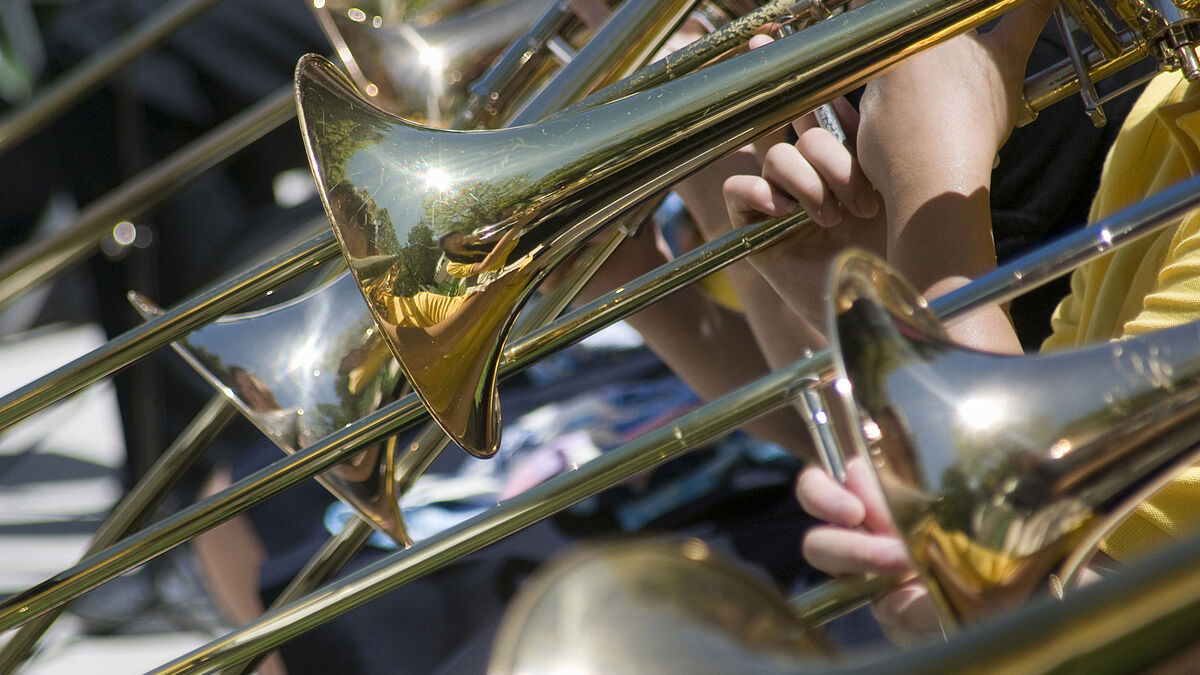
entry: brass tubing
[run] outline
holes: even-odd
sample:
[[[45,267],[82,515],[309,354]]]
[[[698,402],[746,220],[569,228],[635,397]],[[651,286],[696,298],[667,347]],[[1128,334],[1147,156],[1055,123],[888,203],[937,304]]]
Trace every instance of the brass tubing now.
[[[266,614],[260,619],[152,672],[161,674],[212,672],[276,647],[299,634],[467,554],[474,552],[603,490],[609,489],[683,454],[695,446],[715,440],[743,425],[748,419],[771,412],[789,404],[795,383],[809,366],[800,361],[683,416],[673,424],[658,429],[594,459],[582,469],[560,475],[438,535],[388,557],[338,581],[337,588],[323,588],[289,606]]]
[[[295,117],[296,113],[291,86],[283,88],[140,173],[85,207],[73,223],[51,236],[24,245],[0,259],[0,308],[8,305],[23,293],[56,276],[95,252],[108,232],[121,220],[135,217],[162,201],[189,180]]]
[[[868,604],[875,598],[895,587],[899,581],[895,576],[871,576],[869,577],[838,577],[817,585],[792,598],[788,601],[798,617],[809,626],[822,626]]]
[[[631,76],[611,85],[556,113],[552,118],[562,117],[654,87],[691,72],[732,49],[742,46],[766,24],[788,14],[794,4],[794,0],[772,0],[758,9],[744,15],[719,28],[701,40],[696,41],[639,70]]]
[[[282,460],[236,484],[224,492],[177,514],[163,523],[161,530],[186,529],[182,536],[168,537],[161,531],[148,531],[131,538],[119,547],[111,547],[86,563],[0,605],[0,631],[6,630],[162,552],[201,531],[337,463],[368,444],[377,441],[421,416],[415,396],[410,396],[361,420],[358,424],[319,441],[303,451]],[[1030,288],[1068,270],[1067,266],[1053,270],[1055,264],[1078,264],[1107,252],[1116,244],[1153,231],[1200,202],[1200,177],[1165,191],[1061,241],[1048,256],[1035,252],[1010,263],[970,285],[934,301],[930,306],[944,319],[990,302],[1001,302],[1016,293],[1013,285]],[[526,360],[504,362],[506,373],[529,364],[529,356],[545,352],[534,344],[552,337],[562,323],[604,304],[633,311],[632,303],[617,302],[615,292],[519,342],[506,355]],[[827,350],[804,361],[804,378],[829,371],[831,359]],[[740,230],[717,242],[744,235]],[[569,338],[557,336],[560,345]],[[124,566],[112,561],[122,557]]]
[[[0,602],[0,633],[9,629],[60,604],[160,554],[202,532],[331,467],[421,418],[424,412],[416,396],[411,394],[359,420],[356,424],[334,433],[238,482],[218,494],[201,501],[87,559],[43,583]],[[651,293],[637,292],[636,286],[655,283],[663,293],[661,274],[650,273],[630,283],[625,291],[612,293],[518,341],[510,351],[520,361],[506,360],[501,367],[504,375],[516,372],[552,350],[528,345],[549,341],[558,349],[582,339],[601,326],[623,319],[655,299]],[[695,274],[685,268],[714,248],[727,247],[740,250],[740,255],[728,256],[729,264],[750,252],[755,232],[774,231],[777,235],[804,219],[803,213],[742,228],[665,266],[676,290],[695,278]]]
[[[513,85],[532,56],[543,48],[546,41],[569,25],[573,15],[568,0],[553,0],[526,33],[511,44],[484,75],[471,85],[468,99],[451,124],[451,128],[462,129],[473,128],[490,115],[484,115],[489,105],[512,95]]]
[[[411,441],[410,446],[397,458],[394,472],[397,496],[406,494],[413,484],[440,455],[449,444],[450,440],[435,423],[429,423],[415,439]]]
[[[0,632],[47,611],[237,515],[304,480],[332,467],[371,444],[382,440],[407,424],[420,418],[422,410],[415,396],[411,395],[364,418],[356,425],[344,429],[249,476],[226,489],[148,527],[42,583],[7,599],[0,606]]]
[[[370,537],[375,531],[369,522],[360,516],[353,515],[340,532],[329,539],[270,606],[273,608],[282,606],[312,590],[319,584],[337,574],[367,542]]]
[[[515,319],[511,335],[516,338],[525,335],[532,329],[544,326],[564,310],[622,242],[629,236],[618,223],[610,226],[600,239],[591,244],[577,262],[578,272],[571,270],[572,274],[551,292],[543,293],[538,303],[526,305]]]
[[[1080,92],[1080,83],[1069,58],[1036,74],[1027,79],[1025,85],[1025,99],[1029,108],[1017,123],[1019,127],[1032,122],[1036,117],[1035,113]],[[1088,67],[1089,79],[1093,82],[1098,82],[1146,58],[1148,54],[1147,44],[1128,38],[1121,52],[1113,59],[1105,59],[1094,46],[1085,48],[1082,56]]]
[[[223,0],[178,0],[152,13],[117,42],[104,51],[91,57],[42,90],[35,93],[34,98],[22,106],[7,113],[0,120],[0,153],[5,152],[17,143],[59,117],[65,109],[96,88],[117,70],[164,40],[173,32]]]
[[[614,322],[613,315],[628,316],[666,295],[738,260],[809,222],[807,215],[802,212],[787,217],[771,220],[741,228],[688,252],[656,270],[648,273],[574,311],[523,339],[516,340],[503,354],[501,364],[532,363]]]
[[[1194,563],[1200,554],[1200,538],[1194,536],[1153,555],[1108,578],[1080,589],[1063,600],[1044,598],[1016,612],[966,628],[946,643],[925,645],[886,660],[887,672],[895,674],[952,673],[995,673],[999,675],[1033,675],[1041,673],[1141,673],[1183,648],[1196,644],[1195,626],[1200,622],[1200,567]],[[860,658],[840,669],[816,667],[810,672],[879,672],[880,660],[864,664]]]
[[[623,2],[572,61],[563,67],[545,87],[515,115],[507,126],[517,126],[538,121],[576,101],[596,87],[608,85],[634,71],[654,54],[700,0],[667,0],[662,2]],[[648,39],[630,40],[629,36],[635,33],[652,36]]]
[[[331,579],[342,570],[366,543],[375,530],[371,523],[360,515],[354,514],[339,533],[331,537],[274,600],[268,610],[272,610],[286,605]],[[406,493],[413,483],[441,453],[449,445],[449,439],[435,423],[428,423],[423,431],[410,444],[397,461],[394,470],[396,495],[401,496]],[[260,654],[237,666],[225,670],[225,675],[238,675],[242,673],[252,671],[265,654]],[[409,544],[405,533],[405,545]]]
[[[96,532],[85,553],[85,557],[115,543],[144,523],[160,505],[171,489],[191,467],[215,437],[236,415],[236,410],[223,394],[212,398],[151,467],[146,479],[140,481],[117,505]],[[47,613],[22,626],[0,650],[0,673],[12,673],[66,606]]]
[[[0,603],[0,632],[5,631],[139,564],[202,531],[339,462],[421,417],[422,411],[415,395],[409,395],[347,428],[271,465],[221,492],[108,549],[36,587]],[[1002,302],[1016,293],[1008,287],[1013,283],[1029,289],[1067,271],[1070,267],[1051,268],[1055,265],[1077,265],[1104,254],[1116,244],[1153,232],[1200,203],[1200,177],[1196,177],[1059,241],[1046,261],[1041,250],[1027,254],[964,288],[930,302],[930,308],[944,320],[990,303]],[[599,320],[580,320],[576,317],[594,315],[600,307],[608,307],[614,322],[642,306],[635,302],[623,302],[615,291],[521,340],[508,351],[501,370],[505,375],[527,366],[549,350],[535,345],[554,339],[561,348],[572,338],[560,334],[560,325],[573,324],[581,329],[574,339],[582,339]],[[798,363],[798,377],[810,382],[814,376],[829,372],[832,362],[828,349]],[[748,226],[709,245],[734,245],[757,226]],[[628,284],[627,291],[653,282],[654,272]],[[187,530],[180,536],[167,536],[171,530]],[[702,246],[691,254],[710,255]]]
[[[321,263],[339,257],[339,250],[332,232],[325,232],[304,242],[281,255],[197,296],[153,319],[120,335],[99,348],[0,398],[0,429],[6,428],[46,406],[91,384],[117,371],[150,352],[183,337],[200,326],[271,290],[284,281],[295,277]]]
[[[941,321],[949,321],[985,304],[1006,302],[1124,244],[1157,231],[1173,223],[1200,204],[1200,175],[1175,185],[1096,223],[1063,236],[1011,261],[959,288],[929,302],[930,306]]]
[[[369,521],[354,513],[339,533],[332,536],[274,600],[269,609],[273,609],[284,606],[332,578],[345,567],[357,552],[364,546],[375,531]],[[262,653],[224,671],[224,675],[238,675],[252,671],[267,653]]]
[[[361,570],[334,588],[321,589],[295,604],[269,614],[165,666],[156,673],[205,672],[276,647],[299,634],[380,595],[519,530],[574,503],[686,452],[691,445],[710,441],[760,415],[766,414],[788,404],[816,374],[829,372],[832,362],[830,351],[826,350],[760,379],[677,420],[604,455],[576,471],[555,478],[437,536]],[[1196,177],[1062,240],[1052,258],[1059,263],[1077,265],[1107,253],[1113,246],[1159,229],[1200,202],[1200,177]],[[987,304],[1004,301],[1010,290],[986,278],[979,288],[932,300],[929,308],[943,318],[953,317]],[[1023,272],[1017,284],[1032,288],[1068,270],[1060,267],[1055,274],[1035,251],[998,270],[996,278]]]

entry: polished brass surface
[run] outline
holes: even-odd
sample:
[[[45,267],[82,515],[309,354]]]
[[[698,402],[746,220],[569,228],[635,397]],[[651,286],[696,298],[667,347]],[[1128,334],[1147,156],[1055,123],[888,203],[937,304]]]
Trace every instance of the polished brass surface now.
[[[1193,80],[1200,76],[1200,60],[1197,56],[1196,49],[1200,27],[1194,3],[1182,0],[1177,3],[1170,0],[1110,0],[1109,5],[1124,24],[1146,42],[1159,61],[1165,68],[1181,70],[1187,79]]]
[[[371,535],[376,531],[369,521],[361,517],[353,517],[347,521],[342,530],[330,537],[272,602],[268,610],[287,605],[320,585],[335,577],[366,545]],[[240,675],[244,673],[253,673],[258,663],[268,655],[264,653],[255,655],[248,660],[234,667],[225,669],[222,675]]]
[[[0,604],[0,632],[19,625],[206,529],[333,465],[366,445],[376,442],[419,417],[421,411],[413,395],[235,484],[225,491],[184,511],[30,590]],[[1162,228],[1200,203],[1200,177],[1182,183],[1055,243],[1008,263],[968,286],[934,300],[931,306],[940,317],[957,316],[988,303],[1006,301],[1124,243]],[[249,627],[206,648],[205,653],[229,654],[229,666],[269,649],[339,613],[422,574],[430,572],[468,550],[476,550],[515,530],[493,531],[498,523],[508,529],[514,510],[505,508],[474,524],[463,540],[449,532],[426,544],[420,559],[411,554],[395,556],[375,572],[391,585],[375,590],[369,583],[352,588],[330,589],[317,600],[311,596],[302,607],[287,608],[262,625]],[[554,483],[547,493],[533,495],[547,503],[527,502],[520,504],[529,522],[554,512],[564,499],[598,490],[597,477],[621,480],[647,468],[642,462],[666,461],[676,456],[677,444],[707,441],[692,435],[692,426],[675,426],[627,449],[627,455],[614,457],[615,465],[585,466],[581,482]],[[764,407],[759,396],[774,396],[802,386],[832,369],[830,353],[825,350],[755,384],[753,405],[745,405],[745,391],[680,422],[726,424],[712,432],[716,435],[745,424],[749,419],[786,404],[791,394]],[[612,293],[573,314],[590,316],[588,320],[563,319],[560,323],[577,325],[576,335],[562,335],[559,325],[549,327],[515,343],[507,354],[524,360],[506,362],[505,368],[522,368],[554,345],[568,344],[604,324],[603,312],[615,320],[641,308],[650,298],[629,302],[638,293]],[[740,248],[743,255],[758,245],[744,233],[758,226],[731,233],[715,248]],[[689,272],[678,277],[681,284],[691,280],[698,259],[710,253],[698,250],[693,258],[680,260]],[[628,288],[662,285],[662,278],[648,275]],[[470,539],[480,533],[488,535],[486,541]],[[266,626],[267,634],[258,635],[255,631]]]
[[[819,653],[781,659],[778,650],[755,648],[722,650],[705,644],[707,652],[719,651],[714,665],[674,660],[675,645],[688,645],[696,636],[697,623],[706,631],[713,627],[705,600],[674,602],[667,608],[632,603],[622,609],[621,622],[565,630],[557,626],[534,626],[529,619],[582,617],[608,611],[609,593],[624,597],[635,584],[660,578],[659,570],[645,567],[586,577],[594,558],[607,556],[617,564],[637,559],[627,551],[643,546],[642,559],[669,570],[705,566],[692,593],[705,594],[709,585],[725,589],[760,583],[731,565],[712,565],[708,558],[688,555],[683,545],[670,546],[662,542],[624,542],[613,556],[614,546],[571,554],[577,562],[566,561],[536,589],[522,590],[521,604],[513,604],[503,622],[504,642],[495,646],[492,674],[529,672],[612,673],[645,673],[690,675],[695,672],[748,673],[879,673],[923,675],[930,673],[986,673],[990,675],[1182,673],[1193,671],[1196,655],[1196,625],[1200,624],[1200,538],[1194,537],[1138,562],[1124,572],[1080,590],[1063,601],[1043,597],[1014,613],[965,628],[945,642],[934,640],[904,651],[859,649],[832,657]],[[730,603],[743,614],[773,614],[781,601],[778,597],[759,598],[757,589]],[[723,635],[701,634],[722,646],[737,641],[742,633],[732,630]],[[663,644],[662,650],[638,649],[635,660],[616,662],[612,654],[634,655],[634,649],[646,643]],[[604,637],[607,650],[596,659],[582,658],[598,651],[592,627]],[[573,642],[549,644],[548,636],[558,634]],[[512,668],[514,653],[526,655],[517,668]],[[523,625],[529,628],[522,636],[511,629]],[[563,666],[552,671],[538,666],[552,664]],[[794,625],[795,617],[787,617],[784,625]]]
[[[365,423],[364,428],[386,423],[380,420],[391,419],[397,409],[404,408],[404,406],[400,406],[390,408],[379,415],[372,416],[370,420]],[[337,438],[330,439],[330,443],[318,443],[325,449],[330,449],[337,448],[339,443],[347,439],[345,435],[333,434]],[[303,460],[312,456],[310,455],[292,462],[280,465],[281,471],[283,466],[292,467],[301,466]],[[258,478],[261,482],[256,484],[267,485],[268,480],[261,476]],[[360,428],[358,431],[368,435],[375,433],[375,431],[364,431]],[[277,488],[280,483],[273,483],[271,489]],[[350,454],[350,449],[345,452]],[[249,500],[243,500],[242,503],[244,503]],[[240,494],[245,494],[245,491]],[[238,508],[235,505],[234,509]],[[214,509],[217,507],[210,507]]]
[[[0,430],[5,429],[50,404],[80,390],[121,369],[150,352],[179,338],[252,300],[263,296],[284,282],[311,270],[315,266],[336,258],[338,249],[331,233],[316,236],[263,263],[195,296],[143,325],[129,330],[93,351],[0,398]]]
[[[355,85],[381,107],[434,127],[448,128],[467,99],[467,87],[483,73],[499,53],[533,23],[547,4],[547,0],[473,0],[457,4],[452,13],[434,3],[393,0],[350,1],[346,0],[318,0],[309,4]]]
[[[1014,357],[975,352],[952,344],[926,303],[882,262],[866,253],[850,253],[837,262],[831,318],[837,379],[834,387],[846,400],[846,428],[854,430],[857,450],[873,467],[897,528],[949,627],[1019,605],[1046,587],[1058,566],[1078,549],[1093,550],[1096,537],[1200,454],[1200,322],[1111,343],[1060,353]]]
[[[177,672],[196,670],[198,663],[232,665],[269,650],[328,619],[505,536],[584,497],[611,486],[727,432],[796,398],[796,391],[832,369],[831,355],[825,350],[746,387],[571,474],[553,480],[461,526],[364,570],[352,585],[327,588],[204,647],[173,666]],[[125,545],[102,551],[102,565],[85,564],[0,605],[0,631],[10,628],[186,539],[192,532],[204,529],[310,476],[419,417],[420,410],[414,396],[409,397],[228,488],[225,492],[168,519],[158,531],[136,535]],[[938,298],[931,305],[940,317],[957,316],[986,304],[1005,301],[1117,246],[1159,229],[1200,203],[1200,177],[1167,190],[1049,246],[1011,262],[962,289]],[[562,319],[559,323],[577,325],[576,335],[546,339],[561,330],[554,325],[521,340],[507,353],[525,360],[506,362],[506,369],[526,366],[553,342],[561,346],[603,325],[599,315],[606,312],[613,321],[642,307],[648,299],[625,301],[639,294],[613,293],[575,312],[589,320]],[[741,246],[743,255],[757,246],[753,239],[743,235],[752,226],[724,237],[725,248]],[[662,283],[657,275],[650,275],[629,285],[630,289]],[[696,259],[682,260],[682,266],[694,271]],[[680,284],[690,280],[690,272],[679,276]]]
[[[799,363],[770,375],[588,462],[581,469],[563,474],[503,502],[496,507],[343,578],[339,583],[323,587],[293,604],[270,613],[154,671],[160,673],[212,672],[273,648],[346,611],[435,570],[467,554],[474,552],[603,490],[611,488],[743,426],[747,420],[788,406],[800,374],[809,364]],[[4,621],[4,608],[0,605],[0,630]]]
[[[41,614],[126,571],[326,469],[423,418],[424,410],[415,396],[411,394],[234,484],[224,491],[195,504],[127,538],[41,584],[0,602],[0,632]],[[514,343],[501,373],[513,373],[532,364],[536,359],[582,339],[605,326],[622,319],[697,278],[701,273],[697,261],[702,258],[718,263],[713,270],[740,259],[765,242],[777,238],[805,219],[804,214],[748,226],[682,257],[668,266],[672,273],[646,275]],[[783,404],[778,402],[743,405],[744,397],[738,403],[741,424]],[[707,423],[731,424],[732,410],[702,421],[700,426],[708,431]],[[653,461],[665,461],[672,455],[652,446]],[[673,434],[657,442],[676,443],[684,437]],[[409,465],[407,453],[398,461],[398,473]],[[782,392],[767,385],[766,397],[779,397]],[[818,369],[828,370],[828,360],[815,365]],[[425,461],[418,452],[413,464],[420,465]],[[711,439],[710,435],[695,440],[696,444]],[[443,558],[434,563],[440,565],[454,558]],[[737,427],[725,426],[725,434]]]
[[[593,91],[629,76],[651,60],[694,8],[700,4],[700,0],[660,0],[655,2],[623,2],[591,36],[586,45],[587,55],[581,51],[566,64],[530,100],[523,103],[506,126],[517,126],[540,121],[574,103]]]
[[[546,566],[527,582],[511,603],[499,628],[488,668],[489,675],[528,675],[536,673],[619,673],[659,663],[645,672],[660,672],[665,663],[675,672],[725,674],[773,670],[805,658],[815,662],[827,660],[832,651],[807,624],[797,619],[776,589],[746,572],[698,539],[675,541],[658,540],[613,542],[580,548]]]
[[[196,370],[220,391],[230,396],[240,410],[285,452],[294,452],[308,443],[389,403],[400,379],[397,364],[373,324],[371,315],[347,274],[294,300],[268,310],[225,317],[173,345]],[[389,443],[358,454],[353,460],[317,478],[330,490],[402,546],[409,544],[392,479],[395,449]],[[611,37],[586,44],[572,64],[526,105],[525,114],[555,107],[565,96],[572,100],[633,69],[638,62],[616,50]],[[355,63],[340,36],[356,31],[357,54],[396,51],[395,42],[405,35],[410,47],[416,35],[410,25],[424,23],[430,29],[452,20],[442,16],[434,26],[432,17],[405,17],[401,23],[340,3],[325,3],[316,11],[324,23],[336,22],[342,27],[331,35],[348,65]],[[695,0],[673,0],[669,2],[625,4],[606,28],[627,30],[631,23],[651,22],[639,35],[637,54],[657,50]],[[147,298],[131,298],[145,317],[162,313]],[[390,89],[389,105],[402,104],[393,94],[403,91],[423,95],[422,87],[411,84]],[[538,309],[552,309],[552,318],[563,306],[551,301]],[[423,43],[427,48],[445,52],[449,47]],[[567,85],[553,86],[560,77],[571,80]],[[484,18],[471,13],[469,26]],[[390,12],[379,9],[386,16],[400,11],[393,6]],[[578,285],[587,279],[582,275],[571,285]]]
[[[866,606],[874,600],[894,589],[903,580],[889,575],[870,575],[838,577],[814,586],[789,599],[788,603],[798,619],[810,626],[821,627],[834,620]]]
[[[483,75],[468,86],[468,96],[455,118],[452,128],[463,129],[487,128],[501,126],[501,121],[511,118],[511,108],[532,87],[544,80],[544,76],[552,67],[552,59],[546,58],[550,43],[560,35],[572,33],[580,23],[571,6],[570,0],[552,0],[544,6],[543,11],[531,25],[528,31],[510,45]]]
[[[439,15],[400,11],[396,2],[383,3],[389,10],[367,16],[360,3],[329,2],[327,9],[315,10],[341,58],[357,73],[356,55],[392,69],[399,69],[389,102],[392,111],[429,122],[448,121],[447,110],[439,107],[463,100],[465,83],[449,82],[485,68],[497,51],[528,24],[542,0],[512,0],[509,4],[493,2],[492,16],[466,15],[442,18],[451,26],[429,23]],[[6,306],[31,289],[58,276],[96,252],[116,221],[136,217],[165,199],[196,176],[291,120],[296,114],[290,85],[236,116],[86,206],[74,222],[50,236],[7,252],[0,260],[0,307]],[[57,111],[98,84],[102,78],[220,0],[180,0],[149,19],[115,49],[0,121],[0,149],[53,118]],[[410,58],[415,45],[420,45],[425,58]],[[412,72],[412,63],[420,64],[420,78]],[[440,117],[427,114],[432,105]],[[429,70],[431,63],[442,70],[435,73]],[[464,32],[464,24],[478,26]],[[351,54],[348,43],[360,51]]]
[[[347,272],[290,301],[265,310],[225,316],[172,345],[215,389],[226,394],[252,423],[285,452],[292,453],[394,401],[402,379],[396,363],[362,303],[360,294]],[[402,546],[408,543],[394,487],[394,452],[382,444],[368,449],[317,478],[330,490]],[[131,293],[131,300],[145,318],[154,318],[163,312],[147,298]]]
[[[499,408],[495,393],[496,367],[504,338],[513,317],[543,274],[614,216],[715,158],[865,80],[884,66],[918,49],[999,14],[1011,4],[961,1],[933,3],[876,2],[820,23],[790,38],[733,58],[647,92],[541,124],[497,131],[460,133],[424,128],[376,109],[324,58],[308,55],[297,67],[297,98],[303,134],[322,197],[352,271],[412,385],[449,435],[469,452],[484,457],[494,454],[499,442]],[[845,30],[853,20],[858,40],[848,42]],[[913,15],[934,17],[914,27]]]

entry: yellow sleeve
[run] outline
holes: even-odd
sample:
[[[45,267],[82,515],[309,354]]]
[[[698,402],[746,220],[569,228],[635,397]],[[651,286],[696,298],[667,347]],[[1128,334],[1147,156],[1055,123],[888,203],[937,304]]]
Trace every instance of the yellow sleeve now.
[[[1103,551],[1120,562],[1129,562],[1144,554],[1158,549],[1177,540],[1181,540],[1200,530],[1200,467],[1193,466],[1174,479],[1149,500],[1140,504],[1132,515],[1109,535],[1101,547]]]
[[[474,263],[462,263],[448,260],[446,264],[446,272],[451,276],[456,278],[463,279],[475,275]]]
[[[1135,336],[1200,319],[1200,213],[1192,212],[1187,215],[1176,230],[1165,258],[1159,267],[1153,290],[1145,296],[1139,313],[1124,326],[1122,337]]]
[[[465,300],[464,296],[449,296],[422,291],[410,296],[389,296],[383,300],[387,318],[392,324],[422,328],[428,328],[439,323],[448,317]]]
[[[743,307],[726,274],[723,270],[702,278],[699,283],[701,287],[713,301],[725,308],[735,312],[743,312]]]
[[[1082,337],[1081,325],[1083,321],[1081,301],[1086,295],[1087,274],[1091,267],[1085,266],[1075,270],[1070,276],[1070,292],[1058,304],[1051,317],[1052,332],[1044,341],[1041,347],[1041,351],[1048,351],[1066,349],[1080,344]]]
[[[1101,549],[1118,561],[1125,562],[1200,530],[1200,466],[1192,466],[1147,501],[1137,506],[1132,515],[1109,535]],[[1160,268],[1153,291],[1145,297],[1142,311],[1125,325],[1123,337],[1134,336],[1200,319],[1200,213],[1193,212],[1185,218],[1173,237],[1169,251]]]

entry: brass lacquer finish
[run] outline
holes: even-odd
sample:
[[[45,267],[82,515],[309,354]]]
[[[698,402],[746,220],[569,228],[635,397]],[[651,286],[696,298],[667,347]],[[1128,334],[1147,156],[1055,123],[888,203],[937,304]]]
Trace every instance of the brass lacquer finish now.
[[[831,351],[824,350],[751,384],[590,463],[509,500],[466,524],[395,554],[349,583],[317,592],[180,660],[179,668],[163,672],[194,672],[199,662],[211,669],[231,665],[268,650],[324,621],[558,511],[577,500],[613,486],[746,424],[750,420],[794,402],[807,383],[832,371]],[[940,317],[958,316],[989,303],[1006,301],[1024,289],[1036,287],[1072,267],[1098,257],[1115,247],[1161,228],[1200,202],[1199,176],[1160,193],[1038,251],[1032,252],[931,303]],[[408,397],[240,482],[202,508],[199,504],[171,518],[161,531],[200,530],[302,480],[415,419],[419,411],[414,395]],[[510,348],[504,370],[523,368],[548,350],[580,339],[597,327],[626,316],[677,285],[662,287],[660,276],[648,275],[576,312],[586,319],[563,318],[555,323],[576,325],[570,332],[553,325],[521,339]],[[42,587],[0,604],[0,631],[34,615],[183,540],[182,535],[160,545],[154,538],[138,535],[122,548],[105,551],[104,561],[125,560],[125,568],[107,564],[95,573],[90,565],[71,570]],[[712,255],[718,249],[740,248],[744,255],[760,243],[746,233],[756,231],[772,239],[804,216],[800,213],[784,220],[748,226],[707,245],[708,256],[694,250],[671,264],[688,273],[677,276],[680,284],[691,279],[701,260],[732,262],[739,256]],[[955,652],[956,663],[978,670],[977,654]],[[929,672],[929,655],[923,653],[912,672]],[[639,299],[639,291],[657,285],[661,287]],[[1095,646],[1094,639],[1074,646]]]
[[[1021,604],[1042,586],[1072,551],[1094,545],[1094,537],[1195,458],[1193,447],[1200,435],[1200,324],[1192,324],[1126,340],[1058,354],[1012,357],[982,353],[952,345],[922,299],[880,261],[861,252],[844,257],[838,262],[832,322],[838,378],[835,388],[847,397],[848,426],[872,466],[915,565],[931,588],[949,625]]]
[[[317,0],[311,4],[319,22],[356,85],[382,107],[432,126],[447,128],[467,99],[467,87],[487,69],[496,56],[537,19],[548,0],[472,0],[456,3],[451,13],[437,3],[396,0]]]
[[[829,660],[828,646],[805,625],[797,620],[776,589],[742,571],[699,540],[667,541],[618,541],[581,548],[543,568],[522,589],[510,605],[499,628],[488,670],[490,675],[523,675],[539,673],[605,674],[637,671],[648,672],[707,673],[784,672],[787,666],[806,658],[813,663]]]
[[[1125,572],[1079,590],[1063,601],[1043,598],[1015,613],[966,628],[947,641],[931,641],[908,651],[854,650],[833,660],[816,652],[781,661],[779,651],[764,647],[724,650],[712,664],[673,660],[677,646],[697,637],[696,625],[706,632],[719,627],[705,601],[673,602],[668,608],[643,605],[621,617],[624,626],[588,625],[574,631],[542,621],[556,615],[564,621],[612,610],[606,592],[628,597],[634,584],[655,578],[655,569],[638,569],[609,573],[590,559],[598,557],[611,559],[613,564],[636,560],[635,556],[619,549],[578,552],[521,592],[501,624],[501,639],[494,648],[491,674],[528,672],[690,674],[697,672],[742,673],[820,673],[912,675],[946,674],[1031,675],[1050,673],[1191,673],[1195,657],[1195,627],[1200,621],[1200,539],[1193,538],[1136,564]],[[711,564],[713,559],[690,555],[683,543],[672,549],[661,543],[627,543],[621,547],[653,546],[640,554],[646,563],[676,570],[690,565],[707,567],[702,573],[686,570],[695,583],[694,593],[704,593],[710,584],[724,590],[757,583],[733,566]],[[752,588],[744,598],[735,599],[731,613],[773,615],[780,599],[760,596]],[[593,653],[598,643],[588,629],[600,629],[609,649],[595,662],[571,656],[574,652]],[[702,632],[699,636],[727,646],[743,636],[736,630],[727,635]],[[626,642],[664,645],[656,650],[626,648]],[[575,642],[554,645],[541,630]],[[614,653],[638,657],[612,666]],[[601,573],[588,577],[587,571],[596,567]],[[522,626],[528,627],[524,635],[514,634]],[[708,654],[720,650],[705,644]]]
[[[234,401],[240,411],[282,450],[291,454],[392,402],[402,377],[389,349],[362,304],[361,295],[347,273],[295,299],[266,310],[225,316],[172,345],[204,378]],[[373,446],[318,477],[326,487],[401,545],[409,543],[398,507],[393,478],[394,454],[385,443]],[[131,294],[131,300],[145,317],[157,316],[161,311],[144,297]]]
[[[489,457],[499,445],[499,408],[495,394],[496,364],[510,321],[541,276],[614,216],[711,160],[870,77],[881,68],[920,47],[992,17],[1011,3],[902,1],[873,3],[816,25],[790,38],[736,57],[657,88],[589,110],[531,126],[472,133],[440,131],[413,124],[374,108],[326,59],[309,55],[297,67],[297,100],[310,161],[330,217],[352,271],[415,390],[450,436],[473,454]],[[854,26],[855,39],[847,39],[850,20]],[[929,17],[915,26],[912,16]]]

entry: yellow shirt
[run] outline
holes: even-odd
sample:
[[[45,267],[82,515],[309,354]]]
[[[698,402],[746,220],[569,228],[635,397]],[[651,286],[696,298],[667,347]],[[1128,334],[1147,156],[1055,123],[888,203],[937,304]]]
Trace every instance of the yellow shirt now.
[[[1043,350],[1061,349],[1137,335],[1200,319],[1200,211],[1189,213],[1178,224],[1128,244],[1102,258],[1080,267],[1071,276],[1071,293],[1060,303],[1052,319],[1053,334],[1042,345]],[[1178,73],[1165,73],[1154,78],[1130,112],[1108,156],[1089,219],[1094,222],[1200,172],[1200,85],[1187,83]],[[1104,550],[1118,560],[1125,560],[1200,528],[1200,467],[1192,467],[1143,505],[1105,541]]]

